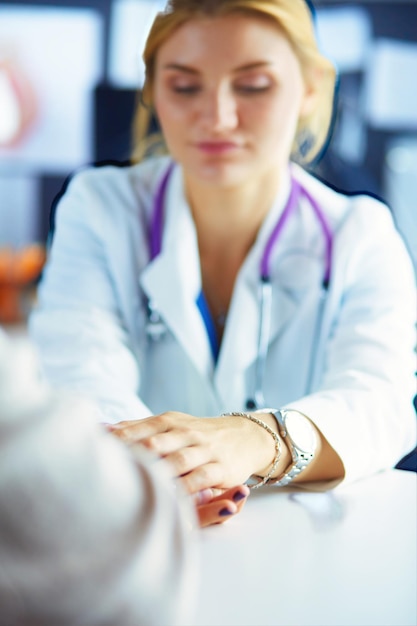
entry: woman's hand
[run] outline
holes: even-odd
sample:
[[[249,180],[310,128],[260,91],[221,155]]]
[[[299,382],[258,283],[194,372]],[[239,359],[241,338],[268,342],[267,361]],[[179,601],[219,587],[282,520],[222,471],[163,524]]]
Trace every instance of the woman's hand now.
[[[147,419],[121,422],[115,425],[108,426],[108,430],[128,444],[140,443],[157,455],[166,460],[172,469],[174,477],[179,477],[188,494],[195,494],[209,488],[229,489],[242,484],[253,474],[261,472],[273,461],[275,454],[274,440],[265,430],[244,417],[232,416],[213,418],[198,418],[178,412],[168,412]]]
[[[245,484],[225,491],[216,496],[212,495],[211,490],[206,490],[196,495],[196,509],[200,527],[205,527],[211,525],[223,523],[237,514],[241,511],[250,493],[249,488]]]

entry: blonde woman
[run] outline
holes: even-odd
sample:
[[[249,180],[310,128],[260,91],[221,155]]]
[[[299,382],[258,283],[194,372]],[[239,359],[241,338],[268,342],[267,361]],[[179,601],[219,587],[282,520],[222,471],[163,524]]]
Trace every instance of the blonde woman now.
[[[332,114],[335,70],[318,50],[310,10],[305,0],[172,0],[154,22],[145,48],[146,82],[136,121],[135,154],[146,154],[146,109],[157,116],[169,156],[148,158],[127,168],[89,169],[75,177],[59,205],[56,234],[30,331],[41,349],[45,370],[55,383],[78,389],[98,402],[102,421],[113,424],[111,431],[127,442],[140,442],[165,459],[187,490],[203,499],[240,484],[280,486],[319,481],[327,488],[343,480],[354,480],[391,466],[415,444],[415,418],[412,402],[414,392],[416,295],[412,267],[387,207],[370,197],[341,195],[310,176],[301,168],[319,153],[326,139]]]

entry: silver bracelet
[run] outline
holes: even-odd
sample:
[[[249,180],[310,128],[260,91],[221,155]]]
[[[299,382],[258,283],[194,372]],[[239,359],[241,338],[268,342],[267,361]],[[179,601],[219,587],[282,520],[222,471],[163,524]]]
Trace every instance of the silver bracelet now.
[[[270,470],[266,476],[260,479],[257,483],[248,485],[250,489],[256,489],[265,485],[274,473],[278,465],[281,455],[282,448],[280,439],[276,433],[266,423],[250,414],[242,412],[230,412],[228,413],[222,413],[222,416],[239,416],[244,417],[257,424],[263,428],[273,437],[275,444],[275,457],[273,461],[272,466]]]

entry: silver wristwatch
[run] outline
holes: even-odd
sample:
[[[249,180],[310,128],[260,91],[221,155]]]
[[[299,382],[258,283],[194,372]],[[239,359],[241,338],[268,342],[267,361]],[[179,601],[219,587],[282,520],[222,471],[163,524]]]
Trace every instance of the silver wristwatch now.
[[[258,413],[269,413],[273,414],[277,421],[280,435],[290,450],[292,458],[291,464],[286,469],[283,475],[275,479],[270,479],[267,484],[273,484],[279,486],[283,486],[287,485],[307,467],[314,457],[318,441],[316,432],[310,420],[302,413],[293,409],[277,409],[266,408],[256,411]]]

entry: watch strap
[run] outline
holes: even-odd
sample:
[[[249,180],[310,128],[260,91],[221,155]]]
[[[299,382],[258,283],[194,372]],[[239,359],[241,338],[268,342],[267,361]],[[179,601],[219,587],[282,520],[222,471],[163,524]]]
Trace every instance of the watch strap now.
[[[260,413],[271,413],[277,421],[279,433],[284,442],[288,447],[290,451],[292,459],[290,464],[280,476],[268,479],[267,485],[285,486],[292,482],[310,463],[314,457],[314,452],[306,452],[297,447],[287,431],[285,420],[286,409],[264,408],[255,412]],[[297,411],[301,415],[306,419],[309,419],[305,415]],[[289,409],[292,411],[295,409]]]

